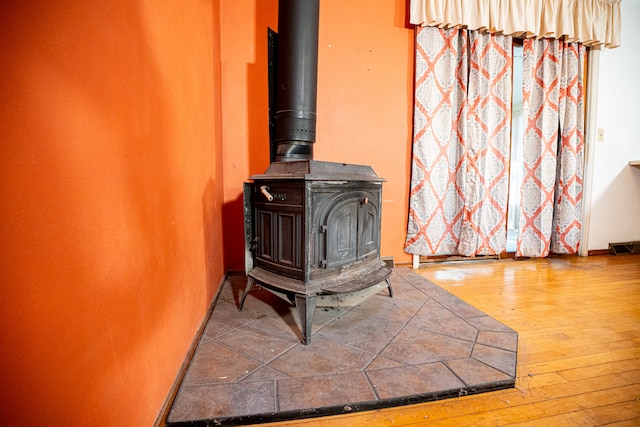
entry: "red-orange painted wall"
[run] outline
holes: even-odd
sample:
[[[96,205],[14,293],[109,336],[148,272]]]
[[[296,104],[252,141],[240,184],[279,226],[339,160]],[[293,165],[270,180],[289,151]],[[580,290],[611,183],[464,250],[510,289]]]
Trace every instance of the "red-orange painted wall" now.
[[[382,256],[393,256],[397,263],[409,263],[411,257],[403,251],[407,221],[411,147],[414,30],[407,23],[407,0],[320,0],[320,13],[317,141],[314,147],[314,159],[320,160],[371,165],[379,176],[387,180],[383,187]],[[225,239],[225,252],[228,257],[227,268],[243,270],[242,211],[241,198],[243,184],[251,174],[265,172],[269,162],[268,140],[267,41],[267,26],[277,30],[277,0],[237,0],[221,4],[221,28],[223,123],[225,171],[225,232],[236,239]]]
[[[19,1],[3,2],[0,12],[0,117],[0,336],[2,383],[0,390],[0,422],[4,425],[77,425],[144,426],[153,424],[224,273],[221,250],[223,205],[218,1]]]
[[[54,2],[14,1],[4,2],[0,12],[0,62],[0,144],[0,335],[2,380],[0,418],[5,425],[150,425],[158,414],[226,270],[243,268],[242,184],[251,174],[263,172],[268,167],[266,27],[277,29],[277,0],[195,0],[84,2],[61,0]],[[402,250],[406,226],[410,151],[413,30],[406,25],[406,0],[321,0],[318,109],[318,141],[315,148],[315,159],[372,165],[387,181],[384,188],[382,254],[406,263],[410,258]]]

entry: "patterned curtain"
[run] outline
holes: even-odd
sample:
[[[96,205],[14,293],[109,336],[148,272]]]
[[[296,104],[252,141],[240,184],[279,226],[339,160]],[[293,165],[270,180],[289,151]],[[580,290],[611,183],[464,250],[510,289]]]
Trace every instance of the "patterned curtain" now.
[[[408,233],[405,249],[408,253],[419,254],[456,253],[460,236],[463,201],[464,172],[466,168],[466,159],[463,154],[466,150],[466,96],[468,76],[467,41],[467,31],[454,29],[446,30],[427,27],[417,29],[416,44],[416,61],[414,111],[414,133]]]
[[[498,36],[471,31],[469,36],[470,44],[470,71],[468,92],[467,147],[467,165],[462,230],[458,251],[460,255],[493,255],[501,253],[506,248],[506,221],[508,193],[511,122],[512,62],[512,36]]]
[[[544,257],[550,253],[573,254],[578,252],[581,230],[581,215],[584,144],[583,79],[585,47],[578,43],[569,43],[552,39],[529,39],[524,42],[524,113],[527,120],[524,142],[524,171],[519,232],[516,253],[518,257]]]
[[[455,254],[467,256],[497,254],[504,250],[506,243],[506,212],[508,188],[508,161],[510,129],[511,69],[511,37],[485,34],[475,31],[422,27],[417,29],[416,52],[416,87],[414,113],[414,133],[409,221],[405,251],[416,255]]]

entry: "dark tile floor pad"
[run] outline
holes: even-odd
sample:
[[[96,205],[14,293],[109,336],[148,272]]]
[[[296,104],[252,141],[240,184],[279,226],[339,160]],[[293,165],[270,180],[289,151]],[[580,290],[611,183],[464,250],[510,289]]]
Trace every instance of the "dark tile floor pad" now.
[[[390,278],[395,295],[392,299],[384,289],[353,308],[316,308],[311,345],[300,344],[300,329],[295,309],[285,301],[258,287],[248,295],[243,311],[239,312],[237,306],[245,284],[245,276],[230,276],[224,285],[168,416],[168,426],[240,425],[338,414],[428,401],[513,387],[516,373],[517,333],[409,269],[397,267]]]

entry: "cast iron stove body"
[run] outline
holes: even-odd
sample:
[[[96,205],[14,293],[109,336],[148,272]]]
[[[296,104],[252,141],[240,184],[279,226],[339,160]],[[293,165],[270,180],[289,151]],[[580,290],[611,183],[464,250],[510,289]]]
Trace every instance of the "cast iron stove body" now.
[[[251,176],[251,183],[245,184],[245,239],[248,250],[246,260],[248,281],[240,304],[241,310],[247,295],[256,283],[294,303],[299,315],[304,345],[310,342],[312,321],[318,295],[354,293],[386,281],[391,296],[389,277],[391,272],[380,259],[381,197],[383,180],[368,166],[318,161],[313,160],[312,145],[315,141],[315,116],[317,65],[318,0],[280,0],[277,81],[277,110],[274,115],[276,144],[271,154],[275,159],[265,173]]]

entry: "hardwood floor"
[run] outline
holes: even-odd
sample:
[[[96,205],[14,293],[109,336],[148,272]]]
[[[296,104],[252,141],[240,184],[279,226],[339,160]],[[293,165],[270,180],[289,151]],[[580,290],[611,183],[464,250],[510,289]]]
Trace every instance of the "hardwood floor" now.
[[[354,414],[262,425],[279,426],[327,427],[373,425],[378,426],[436,426],[440,425],[473,426],[609,425],[624,426],[640,425],[640,255],[614,256],[605,255],[585,257],[555,257],[537,260],[503,260],[434,265],[417,271],[423,276],[517,331],[519,335],[516,388],[486,394]]]

